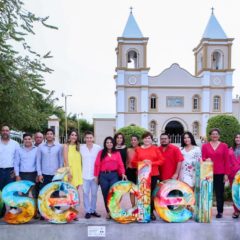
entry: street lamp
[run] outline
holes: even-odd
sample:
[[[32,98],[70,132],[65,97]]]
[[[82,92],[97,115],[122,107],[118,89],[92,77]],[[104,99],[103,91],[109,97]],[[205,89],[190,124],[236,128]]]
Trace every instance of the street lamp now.
[[[77,113],[77,119],[78,133],[80,139],[80,133],[79,120],[80,120],[79,115],[82,115],[81,116],[82,118],[83,114],[82,112],[80,113],[81,114]]]
[[[67,141],[67,130],[68,126],[67,121],[67,97],[71,97],[73,95],[67,95],[63,93],[62,92],[62,97],[66,98],[65,99],[65,141]]]

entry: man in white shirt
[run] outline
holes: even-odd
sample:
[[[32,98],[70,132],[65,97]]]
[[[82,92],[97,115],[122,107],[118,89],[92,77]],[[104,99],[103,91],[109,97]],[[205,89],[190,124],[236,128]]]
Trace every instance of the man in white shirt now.
[[[85,218],[88,219],[92,216],[99,217],[101,216],[96,212],[96,206],[97,196],[98,186],[95,181],[94,178],[94,166],[97,155],[101,148],[99,145],[94,144],[94,136],[92,132],[88,131],[84,133],[84,139],[86,144],[84,144],[80,147],[80,151],[82,158],[82,164],[83,170],[82,168],[83,182],[83,198],[85,213]],[[91,194],[91,199],[90,196],[90,192]]]
[[[8,184],[15,181],[14,164],[14,163],[16,156],[17,151],[20,147],[18,143],[10,138],[10,130],[8,126],[3,126],[1,130],[0,149],[0,190],[2,191],[3,188]],[[5,211],[5,207],[2,212],[3,215]]]
[[[1,130],[0,150],[0,188],[1,192],[2,190],[8,183],[16,181],[15,180],[14,167],[14,163],[16,156],[17,149],[21,148],[20,147],[18,143],[10,138],[10,130],[8,126],[3,126]]]

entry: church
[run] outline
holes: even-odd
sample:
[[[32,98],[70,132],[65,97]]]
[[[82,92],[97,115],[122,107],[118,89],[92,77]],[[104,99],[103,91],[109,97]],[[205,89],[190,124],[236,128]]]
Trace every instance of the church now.
[[[198,45],[193,50],[195,58],[195,71],[194,76],[175,62],[169,67],[156,76],[149,76],[149,67],[147,64],[147,56],[148,38],[144,37],[131,11],[125,27],[122,36],[117,38],[117,44],[116,51],[117,59],[116,74],[114,77],[116,85],[116,112],[115,116],[95,116],[93,119],[96,138],[96,142],[102,145],[103,139],[108,135],[113,135],[115,131],[125,126],[134,125],[140,126],[149,130],[153,134],[155,143],[159,145],[159,135],[163,132],[170,134],[172,143],[179,144],[181,134],[185,131],[191,131],[199,142],[202,137],[206,137],[206,130],[208,119],[215,115],[222,114],[234,115],[239,119],[240,104],[238,99],[233,99],[232,96],[233,87],[232,78],[234,70],[231,65],[233,38],[228,37],[219,23],[213,11]]]

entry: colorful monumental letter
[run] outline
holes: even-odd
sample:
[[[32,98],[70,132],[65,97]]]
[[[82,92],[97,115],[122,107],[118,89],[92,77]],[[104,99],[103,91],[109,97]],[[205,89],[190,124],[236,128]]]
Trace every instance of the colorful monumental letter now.
[[[195,210],[194,217],[197,222],[208,223],[211,221],[212,211],[213,186],[213,163],[208,161],[201,161],[196,163],[196,177],[195,196],[196,202],[195,206]]]
[[[122,196],[126,193],[133,193],[137,198],[138,196],[138,190],[137,186],[133,183],[129,181],[120,181],[116,183],[115,183],[111,188],[108,195],[107,203],[110,213],[111,217],[116,221],[120,223],[126,223],[135,222],[137,219],[137,207],[134,207],[127,210],[121,208],[120,206],[120,202],[122,198]]]
[[[240,171],[238,171],[235,176],[232,186],[232,198],[234,203],[236,207],[240,210]]]
[[[164,181],[157,185],[157,187],[154,192],[154,201],[155,209],[159,216],[164,220],[168,222],[184,222],[192,217],[192,213],[185,207],[194,205],[195,200],[193,191],[188,185],[182,182],[175,180],[168,180]],[[176,197],[175,193],[177,192],[181,192]]]
[[[50,222],[53,223],[65,223],[70,222],[74,219],[75,219],[78,213],[78,212],[74,207],[79,204],[79,198],[78,193],[75,187],[74,188],[71,184],[64,182],[53,182],[48,184],[40,191],[38,199],[38,208],[42,216]],[[56,192],[63,193],[64,193],[64,196],[58,197],[53,198],[51,195]],[[59,213],[58,214],[58,209],[55,208],[58,207],[67,208],[67,210],[60,210],[63,212]]]
[[[120,223],[128,223],[136,221],[143,222],[149,222],[150,218],[151,188],[151,164],[146,163],[142,162],[138,162],[138,187],[133,183],[129,181],[120,181],[116,183],[111,187],[109,191],[107,204],[110,212],[111,217],[115,220]],[[122,209],[120,206],[120,202],[124,193],[129,193],[129,192],[134,194],[137,199],[137,206],[134,207],[127,210]]]
[[[2,192],[2,198],[5,204],[11,207],[15,207],[20,209],[20,212],[16,214],[10,213],[12,212],[7,212],[4,217],[4,221],[11,224],[18,224],[25,223],[30,221],[34,215],[36,211],[36,207],[35,200],[32,198],[26,196],[22,196],[18,194],[20,193],[27,194],[29,190],[34,184],[34,183],[30,181],[23,180],[16,182],[10,183],[4,187],[3,191]]]
[[[50,222],[53,223],[65,223],[70,222],[76,218],[78,211],[73,207],[79,205],[79,196],[76,188],[67,182],[58,181],[54,182],[48,184],[40,191],[38,199],[38,208],[42,216]],[[52,181],[59,180],[63,179],[68,172],[70,168],[59,168]],[[57,197],[53,198],[52,194],[58,192],[61,197]],[[66,208],[60,213],[56,211],[60,211],[55,207],[59,207]],[[61,196],[63,192],[64,196]]]
[[[138,181],[139,197],[137,201],[138,212],[138,216],[137,218],[138,222],[150,222],[151,208],[150,203],[151,205],[151,165],[143,162],[139,162],[138,165]]]

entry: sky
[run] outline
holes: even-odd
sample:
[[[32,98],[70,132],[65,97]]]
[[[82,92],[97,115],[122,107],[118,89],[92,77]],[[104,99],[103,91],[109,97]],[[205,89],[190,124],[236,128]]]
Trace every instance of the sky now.
[[[64,99],[61,94],[73,95],[67,98],[67,105],[68,113],[82,114],[82,117],[90,121],[95,114],[115,114],[115,82],[113,78],[115,74],[117,37],[121,36],[128,18],[131,5],[133,9],[133,14],[144,36],[149,37],[147,62],[150,69],[149,76],[156,76],[172,64],[177,63],[194,75],[194,55],[192,51],[199,43],[210,16],[212,7],[214,7],[214,13],[228,37],[234,39],[232,50],[232,68],[236,69],[233,76],[234,96],[240,95],[240,10],[240,0],[146,0],[24,0],[25,8],[40,16],[50,16],[48,23],[57,26],[59,30],[53,30],[45,28],[40,25],[35,25],[35,35],[27,38],[33,49],[43,54],[51,51],[53,58],[47,60],[46,64],[54,70],[53,74],[45,74],[46,88],[55,91],[55,97],[59,99],[57,105],[64,106]]]

